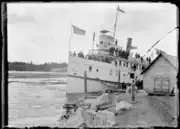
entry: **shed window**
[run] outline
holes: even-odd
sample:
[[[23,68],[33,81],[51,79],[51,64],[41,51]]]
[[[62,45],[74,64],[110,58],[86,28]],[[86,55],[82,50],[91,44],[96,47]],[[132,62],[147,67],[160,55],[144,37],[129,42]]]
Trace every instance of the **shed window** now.
[[[91,73],[92,69],[92,66],[89,66],[89,70]]]

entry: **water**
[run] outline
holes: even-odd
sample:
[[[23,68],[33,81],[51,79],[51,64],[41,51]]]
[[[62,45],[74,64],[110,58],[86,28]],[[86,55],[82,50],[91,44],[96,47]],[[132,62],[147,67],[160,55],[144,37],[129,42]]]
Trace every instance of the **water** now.
[[[12,126],[20,127],[27,126],[38,126],[43,125],[47,126],[47,124],[55,124],[60,116],[62,111],[62,105],[65,103],[66,99],[66,94],[65,96],[67,78],[65,77],[53,78],[44,78],[41,74],[41,77],[35,78],[9,78],[9,95],[8,93],[9,99],[9,125]]]

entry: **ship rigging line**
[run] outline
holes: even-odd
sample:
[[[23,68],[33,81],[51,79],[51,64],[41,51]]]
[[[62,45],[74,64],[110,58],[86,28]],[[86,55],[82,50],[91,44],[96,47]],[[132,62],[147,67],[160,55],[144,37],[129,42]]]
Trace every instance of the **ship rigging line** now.
[[[147,53],[156,45],[165,37],[167,36],[174,31],[174,30],[179,28],[179,26],[178,26],[174,28],[165,35],[159,39],[156,43],[151,46],[150,49],[148,49]]]

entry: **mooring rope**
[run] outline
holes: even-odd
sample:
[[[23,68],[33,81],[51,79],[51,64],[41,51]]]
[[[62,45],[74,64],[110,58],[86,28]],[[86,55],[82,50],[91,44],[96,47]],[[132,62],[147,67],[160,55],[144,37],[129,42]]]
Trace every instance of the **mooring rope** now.
[[[104,81],[99,79],[99,78],[95,78],[102,83],[104,85],[110,87],[116,86],[118,84],[110,85],[106,85],[108,84]]]

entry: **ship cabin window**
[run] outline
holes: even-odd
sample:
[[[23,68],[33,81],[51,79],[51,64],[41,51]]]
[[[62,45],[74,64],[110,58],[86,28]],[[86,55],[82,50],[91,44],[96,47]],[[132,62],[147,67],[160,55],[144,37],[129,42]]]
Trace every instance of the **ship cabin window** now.
[[[103,44],[103,41],[100,41],[100,44]]]
[[[117,69],[116,71],[116,76],[120,75],[119,74],[119,71]]]
[[[117,61],[115,61],[115,66],[117,66]]]
[[[112,69],[111,68],[109,74],[111,77],[112,73]]]
[[[138,69],[138,64],[136,64],[136,69]]]
[[[100,69],[96,69],[97,73],[99,70]]]
[[[123,65],[125,67],[126,66],[125,61]]]
[[[133,79],[134,79],[134,73],[130,73],[130,78]]]
[[[92,69],[92,66],[89,66],[89,70],[91,73]]]
[[[119,66],[121,66],[121,61],[119,61]]]
[[[104,47],[107,48],[107,44],[105,42]]]
[[[131,67],[131,63],[129,61],[129,67]]]
[[[135,64],[131,63],[131,67],[132,66]]]
[[[128,61],[126,64],[126,67],[128,67]]]

